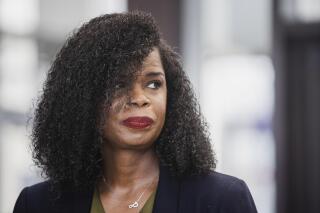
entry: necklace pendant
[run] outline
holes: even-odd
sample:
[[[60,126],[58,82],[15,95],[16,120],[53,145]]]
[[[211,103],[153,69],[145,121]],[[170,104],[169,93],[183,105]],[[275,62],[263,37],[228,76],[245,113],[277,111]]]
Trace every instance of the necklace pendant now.
[[[135,202],[127,206],[130,208],[138,208],[139,205],[137,201],[135,201]]]

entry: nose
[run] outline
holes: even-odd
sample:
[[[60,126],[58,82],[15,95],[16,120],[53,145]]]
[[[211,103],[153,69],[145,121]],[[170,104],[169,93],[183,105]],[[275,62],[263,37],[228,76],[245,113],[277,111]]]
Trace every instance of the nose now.
[[[141,89],[139,85],[134,85],[129,92],[128,103],[126,104],[130,106],[141,107],[146,107],[150,105],[150,101],[148,97],[146,95],[142,88]]]

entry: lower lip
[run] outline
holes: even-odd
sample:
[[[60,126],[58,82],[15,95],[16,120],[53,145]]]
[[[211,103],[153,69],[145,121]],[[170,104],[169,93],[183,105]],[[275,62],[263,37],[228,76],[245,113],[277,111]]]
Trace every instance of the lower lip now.
[[[148,127],[152,124],[150,123],[146,123],[130,122],[124,122],[123,124],[128,127],[130,128],[137,129],[143,129]]]

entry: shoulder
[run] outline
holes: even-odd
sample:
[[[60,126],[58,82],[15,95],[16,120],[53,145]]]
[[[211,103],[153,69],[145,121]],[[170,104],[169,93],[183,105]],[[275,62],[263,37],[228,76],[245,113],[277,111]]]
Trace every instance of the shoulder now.
[[[50,186],[49,181],[43,181],[45,182],[41,182],[30,186],[25,187],[22,191],[21,193],[26,193],[30,195],[30,194],[34,196],[39,196],[39,195],[43,196],[43,194],[45,194],[50,191]]]
[[[220,173],[215,171],[212,171],[207,174],[197,175],[185,177],[182,181],[183,185],[185,185],[191,188],[198,189],[198,190],[210,193],[220,193],[221,191],[225,191],[232,188],[242,185],[246,185],[244,181],[238,178],[228,175]]]
[[[67,212],[86,212],[90,207],[91,202],[93,193],[93,188],[89,190],[73,190],[70,186],[64,185],[63,189],[58,193],[54,193],[52,185],[49,181],[45,181],[40,183],[24,188],[21,192],[16,202],[13,213],[41,213],[45,212],[47,213],[60,212],[58,213]]]
[[[250,213],[252,212],[256,212],[256,208],[253,199],[246,183],[242,180],[238,178],[228,175],[213,171],[209,173],[204,175],[191,176],[186,178],[182,181],[181,189],[190,200],[195,199],[195,195],[202,200],[198,202],[204,202],[210,208],[224,212],[246,212]]]
[[[52,204],[51,201],[53,200],[51,196],[50,189],[50,185],[48,181],[43,181],[45,182],[38,183],[34,185],[26,187],[22,190],[15,204],[13,213],[17,213],[38,212],[42,212],[46,209],[50,208]]]

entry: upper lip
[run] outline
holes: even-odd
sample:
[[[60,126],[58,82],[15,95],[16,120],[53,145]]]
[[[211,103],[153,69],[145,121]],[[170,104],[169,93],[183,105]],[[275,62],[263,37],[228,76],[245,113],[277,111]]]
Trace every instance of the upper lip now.
[[[134,123],[139,124],[150,124],[154,122],[155,121],[151,118],[147,116],[133,116],[131,117],[126,118],[128,119],[123,120],[123,123],[136,124]]]

